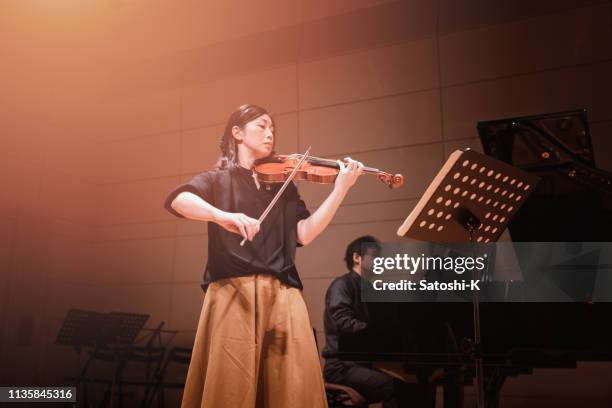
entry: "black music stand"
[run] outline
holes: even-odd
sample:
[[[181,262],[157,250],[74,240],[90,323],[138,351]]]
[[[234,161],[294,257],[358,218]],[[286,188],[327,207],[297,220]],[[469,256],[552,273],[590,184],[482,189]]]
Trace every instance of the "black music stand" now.
[[[150,315],[146,314],[142,314],[119,312],[110,312],[109,316],[119,321],[119,331],[113,343],[122,345],[133,344],[138,334],[143,328]]]
[[[142,338],[136,340],[137,342],[146,340],[146,345],[143,347],[150,352],[153,350],[153,346],[156,340],[159,348],[165,350],[173,340],[179,331],[177,330],[163,330],[165,323],[163,320],[155,329],[149,328],[143,328],[142,332],[148,332],[151,334],[144,334]],[[158,387],[160,383],[160,376],[164,368],[160,365],[154,372],[154,376],[153,387],[145,389],[145,395],[143,399],[143,406],[149,406],[152,404],[158,390]],[[148,363],[147,365],[145,377],[149,379],[150,371],[150,366]],[[164,343],[161,335],[165,333],[170,335]]]
[[[101,333],[102,321],[105,315],[99,312],[74,309],[70,309],[67,313],[56,339],[56,344],[72,345],[79,354],[82,346],[92,346],[99,342],[107,342],[108,338],[108,333]]]
[[[116,344],[121,345],[132,344],[137,335],[143,327],[150,315],[144,314],[137,314],[118,312],[104,313],[75,309],[70,309],[65,318],[56,339],[56,344],[72,345],[78,353],[82,346],[104,346],[110,344]]]
[[[444,243],[487,243],[497,241],[539,180],[536,176],[477,152],[468,149],[464,151],[457,150],[451,154],[412,211],[397,231],[397,235],[422,241]],[[479,291],[473,291],[474,329],[474,348],[473,355],[477,382],[478,408],[484,408],[482,350],[480,332]],[[476,270],[473,270],[473,279],[479,279]]]
[[[84,366],[79,370],[80,374],[76,379],[77,386],[84,381],[87,370],[96,353],[100,348],[110,345],[131,345],[150,315],[118,312],[104,313],[75,309],[70,309],[65,318],[56,340],[56,344],[72,345],[78,353],[80,362],[81,346],[93,346],[94,348]]]

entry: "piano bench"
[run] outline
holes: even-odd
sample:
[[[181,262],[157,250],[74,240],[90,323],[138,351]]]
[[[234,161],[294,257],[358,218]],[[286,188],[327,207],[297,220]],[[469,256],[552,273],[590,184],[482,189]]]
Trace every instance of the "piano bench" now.
[[[338,384],[328,383],[326,381],[325,386],[326,392],[330,391],[333,393],[344,394],[340,398],[336,400],[340,405],[345,406],[362,407],[368,405],[368,403],[364,396],[363,396],[358,392],[354,389],[350,387]]]

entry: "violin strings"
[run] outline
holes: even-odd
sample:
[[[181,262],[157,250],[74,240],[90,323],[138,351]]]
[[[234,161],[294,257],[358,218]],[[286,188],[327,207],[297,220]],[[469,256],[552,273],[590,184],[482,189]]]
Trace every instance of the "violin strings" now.
[[[325,165],[333,166],[335,168],[339,168],[337,161],[331,159],[327,159],[310,156],[306,156],[306,160],[312,164]],[[366,167],[364,166],[363,170],[367,173],[384,174],[388,173],[383,172],[378,169],[370,167]],[[297,157],[302,157],[304,154],[298,154]]]

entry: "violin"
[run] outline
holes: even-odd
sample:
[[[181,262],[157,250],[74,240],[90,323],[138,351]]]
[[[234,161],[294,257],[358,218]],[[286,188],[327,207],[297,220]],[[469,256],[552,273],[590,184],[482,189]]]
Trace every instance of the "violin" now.
[[[264,184],[279,183],[284,183],[259,218],[257,223],[261,224],[284,191],[287,186],[293,179],[309,181],[317,183],[334,183],[340,170],[340,165],[337,161],[333,160],[309,156],[310,146],[305,154],[277,155],[255,166],[255,171],[258,181]],[[364,173],[376,175],[378,179],[386,184],[391,188],[399,188],[403,183],[403,176],[400,174],[393,175],[370,167],[363,167]],[[246,243],[247,238],[245,237],[240,244],[242,246]]]
[[[312,182],[325,184],[334,183],[340,170],[340,166],[336,160],[326,159],[300,154],[294,154],[290,155],[276,155],[272,161],[267,161],[255,166],[255,170],[259,182],[264,183],[281,183],[285,182],[302,159],[304,159],[301,165],[294,174],[294,180],[303,180]],[[386,184],[391,188],[399,188],[403,183],[404,179],[401,174],[391,174],[372,167],[363,167],[364,173],[374,175],[382,182]]]

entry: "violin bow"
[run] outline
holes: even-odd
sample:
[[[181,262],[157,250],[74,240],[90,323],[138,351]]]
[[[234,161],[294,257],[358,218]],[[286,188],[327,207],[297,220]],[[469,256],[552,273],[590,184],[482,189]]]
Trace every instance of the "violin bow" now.
[[[289,176],[277,193],[268,206],[258,219],[258,224],[262,225],[261,224],[280,197],[283,192],[287,186],[292,180],[294,178],[297,171],[301,166],[304,161],[308,156],[311,147],[309,147],[306,152],[302,156],[302,157],[298,163],[294,168]],[[239,245],[243,246],[247,239],[245,236]]]

